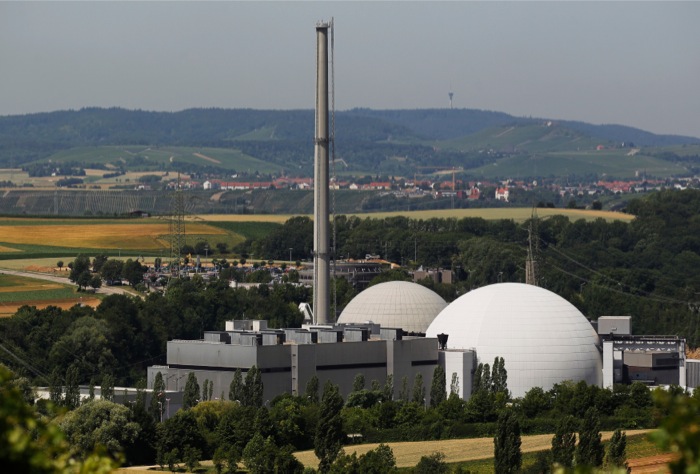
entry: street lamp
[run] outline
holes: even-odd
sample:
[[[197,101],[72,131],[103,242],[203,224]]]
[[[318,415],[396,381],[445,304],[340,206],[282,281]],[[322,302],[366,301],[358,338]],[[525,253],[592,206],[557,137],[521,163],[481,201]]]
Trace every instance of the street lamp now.
[[[292,254],[293,248],[289,248],[289,260],[291,263],[292,259]]]

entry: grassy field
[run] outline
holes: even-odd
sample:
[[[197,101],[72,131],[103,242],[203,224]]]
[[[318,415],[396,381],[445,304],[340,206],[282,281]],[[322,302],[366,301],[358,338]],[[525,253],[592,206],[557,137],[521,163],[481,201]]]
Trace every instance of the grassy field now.
[[[482,208],[480,209],[456,209],[434,210],[404,211],[347,214],[361,218],[370,218],[383,219],[389,217],[403,216],[412,219],[451,218],[459,218],[476,217],[489,220],[510,219],[521,222],[531,218],[532,208]],[[629,222],[633,220],[635,216],[617,212],[576,209],[544,208],[538,208],[536,212],[540,218],[555,215],[563,215],[572,220],[582,219],[587,220],[594,220],[598,218],[602,218],[608,221],[620,221]],[[196,219],[209,222],[268,222],[283,223],[294,215],[213,215],[196,215]]]
[[[445,463],[463,463],[481,460],[490,460],[489,470],[475,472],[493,472],[493,438],[476,438],[474,439],[459,439],[432,441],[392,443],[387,443],[392,449],[396,458],[398,467],[409,467],[414,466],[419,462],[421,457],[429,455],[435,452],[442,452],[445,456]],[[552,434],[541,435],[523,436],[521,448],[524,453],[531,453],[545,450],[551,447]],[[306,466],[317,468],[318,461],[312,450],[294,453],[296,457]],[[349,454],[353,452],[362,455],[368,451],[376,448],[379,444],[373,443],[351,446],[345,446],[344,451]],[[639,448],[634,454],[646,456],[658,453],[653,445],[643,444],[648,448]],[[651,430],[628,430],[627,435],[631,438],[635,435],[639,435],[643,442],[647,443],[644,435]],[[608,441],[611,437],[613,432],[602,432],[603,441]],[[652,450],[650,454],[641,454],[644,449]]]
[[[0,260],[6,260],[51,257],[56,259],[71,256],[66,261],[71,260],[81,253],[91,255],[98,253],[121,257],[126,254],[150,256],[166,256],[170,248],[169,241],[170,225],[166,220],[155,218],[144,219],[34,218],[7,217],[0,221]],[[261,239],[294,215],[227,215],[205,214],[188,216],[186,226],[186,243],[194,246],[198,241],[206,241],[209,245],[211,258],[216,255],[216,245],[224,242],[229,251],[247,238]],[[531,217],[532,208],[499,208],[495,209],[467,209],[351,214],[358,217],[379,219],[400,216],[416,219],[477,217],[490,220],[507,219],[523,222]],[[633,216],[616,212],[569,209],[553,209],[543,208],[536,211],[538,215],[545,218],[554,215],[564,215],[573,220],[602,218],[608,221],[631,221]]]
[[[78,295],[73,287],[57,283],[12,275],[0,274],[0,317],[8,317],[16,313],[17,309],[24,305],[35,306],[41,308],[51,305],[68,308],[78,304],[98,305],[100,300],[92,295]]]
[[[25,258],[42,254],[53,255],[74,255],[83,252],[93,252],[103,250],[110,254],[125,252],[146,252],[162,254],[169,250],[168,236],[171,228],[167,221],[156,219],[121,220],[117,219],[50,219],[28,218],[5,218],[0,223],[0,259],[15,258]],[[206,240],[213,250],[220,241],[232,247],[243,241],[245,237],[234,230],[208,224],[201,221],[193,221],[186,224],[187,243],[193,245],[200,240]]]

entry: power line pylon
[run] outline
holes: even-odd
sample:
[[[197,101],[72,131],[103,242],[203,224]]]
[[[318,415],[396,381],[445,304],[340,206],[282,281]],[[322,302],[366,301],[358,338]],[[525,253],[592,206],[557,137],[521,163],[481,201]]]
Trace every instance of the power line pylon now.
[[[538,219],[536,209],[537,208],[533,207],[532,213],[528,229],[528,251],[525,268],[525,274],[526,284],[537,286],[539,286],[538,277],[539,244]]]
[[[169,225],[170,247],[170,267],[171,275],[180,275],[181,261],[181,252],[186,240],[186,235],[184,213],[184,198],[182,190],[179,171],[178,173],[177,186],[171,200],[171,209]]]

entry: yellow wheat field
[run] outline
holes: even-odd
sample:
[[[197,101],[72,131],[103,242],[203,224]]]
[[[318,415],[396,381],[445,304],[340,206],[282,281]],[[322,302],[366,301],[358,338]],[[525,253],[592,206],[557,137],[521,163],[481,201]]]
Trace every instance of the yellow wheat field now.
[[[494,449],[493,438],[476,438],[472,439],[456,439],[432,441],[385,443],[392,448],[398,467],[411,467],[416,465],[422,456],[428,456],[435,452],[442,452],[445,456],[445,462],[452,463],[492,458]],[[533,452],[545,450],[551,448],[552,434],[523,436],[521,448],[522,452]],[[308,467],[318,468],[318,460],[312,450],[294,453],[298,460]],[[374,443],[352,446],[345,446],[344,451],[348,454],[355,452],[358,456],[376,448],[379,444]],[[626,430],[627,436],[649,432],[652,430]],[[601,432],[603,441],[609,440],[613,432]]]
[[[369,218],[380,219],[401,216],[413,219],[452,218],[458,219],[472,217],[490,220],[511,219],[521,222],[525,221],[532,216],[532,208],[482,208],[478,209],[453,209],[364,213],[346,214],[362,218]],[[630,222],[635,216],[618,212],[597,210],[540,208],[535,211],[540,218],[558,215],[566,216],[573,221],[580,219],[591,220],[601,218],[607,221],[619,221]],[[283,223],[295,215],[252,215],[248,214],[242,215],[228,215],[211,214],[192,216],[191,219],[216,222],[268,222]]]
[[[54,225],[47,223],[47,225],[8,225],[0,226],[0,242],[8,244],[20,244],[41,245],[74,248],[119,249],[158,249],[170,247],[164,237],[170,232],[168,223],[89,224],[73,225],[66,225],[62,224]],[[226,231],[201,223],[192,223],[187,226],[187,234],[206,235],[225,235]]]

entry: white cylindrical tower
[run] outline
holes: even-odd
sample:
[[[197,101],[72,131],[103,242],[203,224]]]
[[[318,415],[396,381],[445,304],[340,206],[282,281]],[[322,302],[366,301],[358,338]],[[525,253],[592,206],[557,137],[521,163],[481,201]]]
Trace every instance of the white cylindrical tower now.
[[[320,22],[316,25],[317,39],[317,67],[315,153],[314,186],[314,273],[313,306],[314,319],[316,324],[328,324],[330,308],[329,219],[329,150],[328,55],[328,32],[332,25],[325,22]]]

